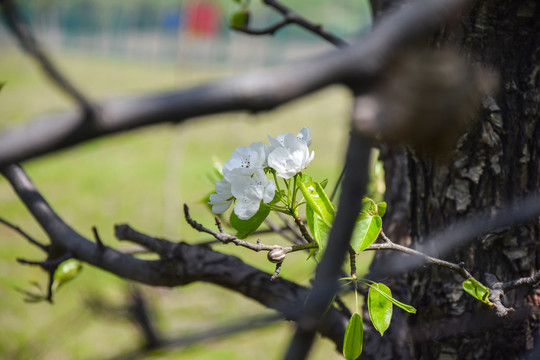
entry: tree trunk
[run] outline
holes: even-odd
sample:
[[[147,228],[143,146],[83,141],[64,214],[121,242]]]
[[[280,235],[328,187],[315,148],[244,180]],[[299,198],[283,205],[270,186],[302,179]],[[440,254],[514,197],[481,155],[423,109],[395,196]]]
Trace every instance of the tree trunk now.
[[[386,170],[388,214],[385,218],[385,230],[392,240],[414,247],[426,241],[433,232],[461,219],[483,210],[493,214],[508,202],[540,191],[540,2],[524,0],[486,0],[476,2],[454,27],[443,29],[434,38],[434,46],[452,45],[474,64],[478,63],[500,74],[500,89],[497,94],[483,99],[479,119],[457,143],[450,162],[440,163],[406,150],[382,151]],[[368,358],[385,359],[540,359],[539,316],[532,311],[539,303],[534,290],[523,289],[509,292],[503,300],[504,305],[517,309],[509,316],[499,319],[493,310],[462,291],[461,279],[448,270],[430,265],[390,281],[394,295],[412,304],[418,309],[418,314],[409,316],[395,309],[390,332],[380,339],[376,333],[367,338],[364,353]],[[534,221],[486,234],[445,258],[453,262],[464,262],[466,268],[481,282],[486,283],[485,273],[491,273],[503,282],[532,275],[539,267],[540,222]],[[371,270],[384,265],[386,254],[377,254]],[[381,0],[378,9],[388,8],[388,1]]]

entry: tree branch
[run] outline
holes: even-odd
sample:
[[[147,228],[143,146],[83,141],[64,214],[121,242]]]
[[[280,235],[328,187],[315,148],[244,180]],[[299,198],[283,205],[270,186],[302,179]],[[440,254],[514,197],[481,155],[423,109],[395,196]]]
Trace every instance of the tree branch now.
[[[270,275],[242,262],[239,258],[214,251],[207,246],[191,245],[183,242],[175,243],[153,237],[137,232],[127,225],[116,226],[116,235],[122,240],[130,240],[160,254],[160,260],[142,260],[106,246],[101,250],[97,244],[79,234],[62,220],[54,211],[39,192],[21,167],[17,165],[10,165],[1,171],[27,208],[51,239],[51,245],[59,251],[71,254],[75,258],[114,274],[122,278],[154,286],[177,286],[199,281],[212,283],[249,297],[267,307],[279,311],[288,319],[298,322],[299,316],[297,310],[308,296],[309,290],[292,282],[280,278],[270,282]],[[342,343],[347,320],[343,315],[334,308],[326,313],[323,321],[317,329],[322,335],[330,338],[339,348]]]
[[[237,27],[232,27],[233,30],[251,35],[272,35],[280,29],[292,23],[292,21],[286,18],[281,21],[265,28],[259,29],[255,29],[245,26],[241,28]]]
[[[263,29],[252,29],[246,26],[242,28],[237,28],[233,27],[234,30],[253,35],[272,35],[280,29],[290,24],[295,24],[311,32],[338,47],[344,47],[348,45],[347,42],[329,32],[321,25],[315,25],[297,13],[293,11],[276,0],[262,0],[265,4],[280,13],[283,17],[282,21]]]
[[[450,269],[465,279],[473,278],[473,276],[464,268],[464,264],[462,263],[457,264],[434,257],[428,255],[420,251],[413,249],[397,244],[393,242],[386,236],[382,230],[379,235],[385,242],[382,244],[372,244],[364,250],[390,250],[399,251],[411,255],[417,256],[423,258],[426,262]]]
[[[20,10],[14,0],[0,0],[0,4],[3,9],[4,20],[14,36],[17,38],[22,48],[30,54],[34,58],[51,81],[62,91],[67,95],[75,100],[83,110],[82,118],[85,120],[90,120],[96,116],[97,111],[85,95],[79,90],[62,74],[45,53],[33,35],[31,30],[24,20]]]
[[[40,242],[36,240],[27,233],[17,226],[12,224],[6,220],[0,217],[0,223],[1,223],[10,228],[18,233],[26,239],[32,244],[44,251],[47,252],[49,251],[49,246]]]
[[[318,248],[318,244],[314,241],[304,228],[308,237],[308,243],[298,244],[290,246],[268,245],[264,244],[259,240],[254,244],[244,240],[242,240],[235,236],[224,232],[221,222],[217,216],[215,217],[216,225],[219,231],[217,232],[207,228],[197,222],[190,217],[188,204],[184,204],[184,212],[186,221],[197,231],[207,233],[215,237],[219,241],[225,244],[232,243],[237,246],[241,246],[257,252],[262,251],[268,251],[268,260],[277,264],[276,269],[270,280],[273,280],[277,277],[281,269],[281,265],[287,253],[303,250]],[[144,244],[140,243],[141,245],[145,246]]]
[[[368,176],[368,167],[370,152],[370,146],[358,134],[352,134],[350,140],[347,152],[346,165],[348,169],[343,182],[343,187],[336,216],[331,229],[326,250],[318,267],[317,268],[312,292],[302,312],[302,316],[297,329],[286,354],[285,359],[293,360],[306,358],[314,340],[315,330],[321,316],[338,289],[338,279],[342,263],[349,248],[349,242],[361,205],[367,184]]]
[[[145,358],[152,352],[159,349],[167,349],[180,348],[214,339],[234,336],[235,334],[260,328],[271,325],[283,319],[280,315],[271,314],[269,315],[259,315],[236,321],[226,325],[217,327],[187,335],[180,335],[176,337],[172,337],[161,340],[157,345],[152,348],[142,348],[123,355],[115,356],[112,360],[130,360],[134,359]]]
[[[540,214],[540,194],[531,194],[524,198],[502,205],[501,209],[493,216],[491,210],[485,213],[470,214],[467,219],[459,221],[446,227],[439,232],[434,234],[415,250],[427,256],[431,256],[431,254],[438,254],[439,257],[443,257],[461,247],[465,246],[484,233],[495,229],[514,225],[537,218]],[[375,278],[381,278],[395,275],[414,270],[424,261],[415,256],[397,261],[391,258],[387,259],[387,265],[371,275]]]
[[[99,116],[91,122],[85,122],[85,116],[75,112],[44,116],[30,124],[0,133],[0,167],[26,160],[100,137],[160,123],[178,123],[190,118],[233,111],[246,111],[255,112],[269,110],[332,84],[341,83],[357,90],[367,90],[374,84],[394,55],[421,36],[450,19],[452,15],[471,0],[439,0],[414,3],[384,19],[360,43],[307,62],[269,73],[241,76],[189,89],[106,101],[99,104]]]

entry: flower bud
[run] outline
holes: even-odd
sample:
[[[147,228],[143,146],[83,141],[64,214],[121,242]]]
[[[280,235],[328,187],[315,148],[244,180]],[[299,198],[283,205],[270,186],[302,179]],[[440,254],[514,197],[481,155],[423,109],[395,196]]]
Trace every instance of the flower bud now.
[[[267,257],[268,260],[273,263],[279,263],[283,261],[285,259],[286,253],[283,248],[275,248],[268,252]]]

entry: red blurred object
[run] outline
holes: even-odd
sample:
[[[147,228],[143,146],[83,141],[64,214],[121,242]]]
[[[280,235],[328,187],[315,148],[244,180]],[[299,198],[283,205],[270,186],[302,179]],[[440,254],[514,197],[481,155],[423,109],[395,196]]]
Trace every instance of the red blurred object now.
[[[185,19],[184,26],[186,32],[190,35],[205,37],[213,37],[219,32],[220,10],[213,2],[207,1],[190,1],[184,8]]]

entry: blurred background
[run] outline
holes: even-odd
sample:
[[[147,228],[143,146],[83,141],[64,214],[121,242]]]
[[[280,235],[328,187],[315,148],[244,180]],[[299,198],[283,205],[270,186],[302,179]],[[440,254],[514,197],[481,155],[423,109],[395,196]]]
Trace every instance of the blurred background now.
[[[195,219],[209,227],[213,225],[213,216],[202,201],[215,187],[209,176],[215,163],[225,162],[236,147],[259,141],[267,142],[267,136],[285,132],[297,133],[303,126],[311,126],[315,158],[307,172],[316,180],[329,179],[330,190],[335,185],[340,172],[347,137],[350,96],[344,88],[335,85],[271,112],[258,114],[234,113],[190,120],[179,126],[161,125],[90,142],[22,164],[42,193],[60,215],[80,233],[92,239],[91,227],[96,226],[105,244],[118,248],[131,247],[114,239],[113,224],[128,223],[139,231],[168,239],[195,243],[210,240],[188,227],[182,215],[182,203],[188,203]],[[34,32],[54,61],[74,83],[94,100],[187,87],[238,74],[267,71],[335,50],[332,45],[295,26],[280,30],[273,37],[249,36],[231,31],[227,26],[229,16],[239,8],[235,1],[179,0],[130,1],[108,0],[27,0],[18,2]],[[53,305],[44,302],[28,303],[17,289],[35,292],[46,285],[46,274],[39,269],[18,264],[16,258],[39,260],[44,255],[7,227],[0,226],[0,359],[93,359],[113,358],[137,349],[142,343],[141,333],[125,312],[132,300],[133,286],[103,271],[84,266],[80,276],[60,290],[55,296]],[[256,315],[273,313],[257,303],[240,295],[209,284],[198,283],[172,289],[134,285],[146,301],[159,332],[174,337],[187,336]],[[31,58],[23,53],[2,22],[0,29],[0,82],[6,82],[0,93],[0,131],[27,122],[40,115],[72,108],[73,104],[49,83]],[[280,358],[294,330],[294,324],[280,322],[260,329],[152,354],[152,358],[175,359],[227,359]],[[335,34],[352,43],[369,30],[371,19],[369,6],[365,0],[296,0],[282,2],[313,22],[322,24]],[[46,238],[4,179],[0,177],[0,216],[24,229],[36,238],[46,242]],[[308,286],[315,264],[302,254],[288,256],[280,276]],[[216,245],[215,250],[237,255],[247,262],[272,274],[274,268],[264,256],[226,245]],[[250,6],[252,27],[261,28],[280,19],[276,13],[254,0]],[[313,351],[313,359],[341,358],[328,340],[320,339]],[[372,196],[381,197],[384,190],[379,169],[370,189]],[[280,238],[266,236],[260,239],[266,243],[285,244]],[[369,254],[358,266],[367,269]],[[346,298],[352,307],[355,300]]]

